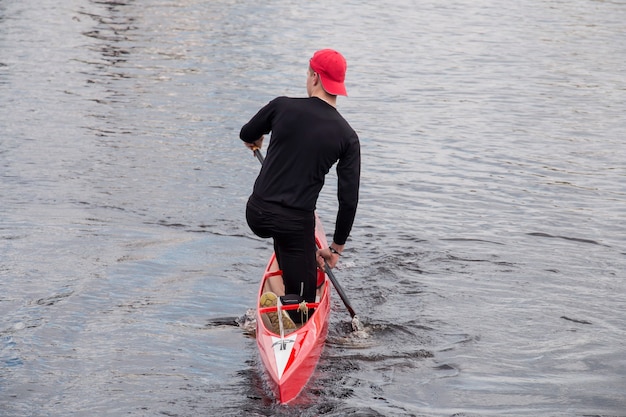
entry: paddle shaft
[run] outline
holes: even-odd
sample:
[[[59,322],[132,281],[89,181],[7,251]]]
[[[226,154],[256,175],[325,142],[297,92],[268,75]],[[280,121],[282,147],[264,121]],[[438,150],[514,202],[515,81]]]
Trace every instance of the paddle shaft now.
[[[262,165],[264,161],[264,158],[259,149],[258,148],[253,151],[254,154],[257,158]]]
[[[325,260],[325,271],[328,276],[333,284],[336,290],[348,311],[353,319],[355,318],[356,314],[349,301],[345,292],[339,283],[332,270]]]
[[[353,319],[355,318],[356,314],[349,301],[345,292],[339,283],[332,270],[325,260],[325,271],[343,302],[350,314]],[[259,149],[258,148],[253,151],[255,155],[262,165],[264,161],[264,158]]]

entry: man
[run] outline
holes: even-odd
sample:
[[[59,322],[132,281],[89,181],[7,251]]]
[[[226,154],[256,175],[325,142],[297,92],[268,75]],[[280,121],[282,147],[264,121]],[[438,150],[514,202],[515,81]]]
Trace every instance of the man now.
[[[271,132],[271,138],[264,162],[247,204],[246,217],[251,230],[260,237],[274,239],[274,247],[279,265],[283,272],[284,295],[295,295],[308,302],[314,302],[316,293],[316,266],[323,267],[326,260],[331,268],[336,265],[351,230],[357,209],[360,174],[360,146],[358,136],[336,109],[337,95],[347,95],[345,84],[346,61],[339,52],[329,49],[316,51],[310,60],[306,84],[308,98],[278,97],[268,103],[241,129],[240,137],[248,148],[253,150],[262,147],[264,135]],[[317,250],[315,243],[315,211],[317,199],[324,184],[325,176],[337,161],[338,183],[338,210],[333,239],[330,247]]]

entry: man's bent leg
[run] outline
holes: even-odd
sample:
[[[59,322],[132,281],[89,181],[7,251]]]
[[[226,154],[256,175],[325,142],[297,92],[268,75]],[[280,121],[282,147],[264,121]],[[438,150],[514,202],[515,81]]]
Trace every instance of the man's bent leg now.
[[[283,276],[285,287],[285,294],[295,294],[301,296],[308,302],[314,302],[316,294],[317,267],[315,237],[315,223],[314,214],[303,218],[299,218],[289,224],[284,224],[286,232],[274,237],[275,249]]]

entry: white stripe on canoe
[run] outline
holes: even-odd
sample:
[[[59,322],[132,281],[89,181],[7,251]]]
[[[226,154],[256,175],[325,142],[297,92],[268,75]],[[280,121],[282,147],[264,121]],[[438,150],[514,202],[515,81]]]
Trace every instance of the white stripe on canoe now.
[[[286,367],[295,343],[297,337],[296,333],[285,337],[284,339],[277,337],[272,336],[272,346],[277,366],[277,372],[279,380],[281,379]]]

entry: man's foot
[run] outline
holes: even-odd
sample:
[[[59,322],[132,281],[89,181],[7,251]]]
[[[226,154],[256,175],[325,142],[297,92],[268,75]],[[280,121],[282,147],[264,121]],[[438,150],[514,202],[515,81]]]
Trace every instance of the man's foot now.
[[[280,325],[278,312],[276,311],[262,314],[262,319],[266,327],[275,333],[280,335]],[[278,296],[272,292],[265,292],[260,299],[260,307],[272,307],[277,305]],[[297,326],[289,316],[286,311],[281,311],[282,320],[284,332],[286,334],[296,330]]]

